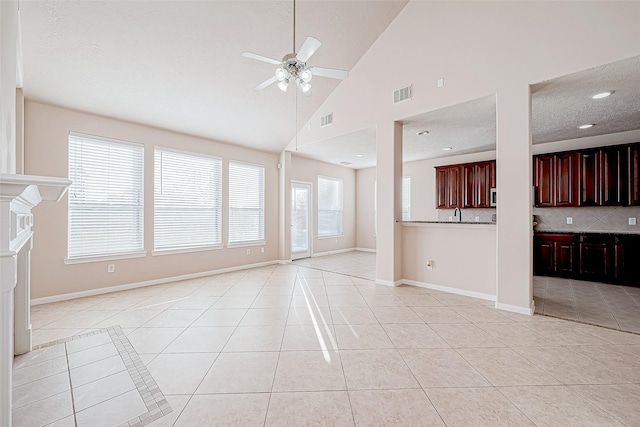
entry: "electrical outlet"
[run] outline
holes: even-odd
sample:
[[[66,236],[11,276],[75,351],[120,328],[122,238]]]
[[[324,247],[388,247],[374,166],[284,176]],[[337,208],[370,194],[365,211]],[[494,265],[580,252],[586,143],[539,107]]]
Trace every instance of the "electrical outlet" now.
[[[115,271],[115,264],[109,264],[107,267],[107,273],[114,273]]]
[[[448,218],[449,222],[452,222],[453,220],[453,216],[449,216]]]
[[[432,260],[427,260],[427,261],[426,265],[427,269],[433,269],[434,265],[434,261]]]
[[[437,80],[437,87],[439,88],[444,86],[444,80],[445,79],[441,78]]]
[[[265,248],[263,247],[261,247],[261,253],[264,253],[265,252]]]
[[[336,237],[335,242],[337,244],[338,244],[338,240]]]
[[[628,221],[628,224],[631,225],[637,225],[637,218],[635,217],[630,217]]]
[[[480,217],[479,216],[475,216],[475,222],[480,222]]]
[[[246,252],[247,255],[250,255],[251,254],[251,250],[249,249],[247,249]]]
[[[566,223],[569,224],[573,224],[573,220],[572,217],[567,217],[566,219]]]

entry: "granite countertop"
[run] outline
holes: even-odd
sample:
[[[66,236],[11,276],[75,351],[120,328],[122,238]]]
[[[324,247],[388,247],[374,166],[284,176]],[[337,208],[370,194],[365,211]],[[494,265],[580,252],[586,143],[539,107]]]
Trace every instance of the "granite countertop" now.
[[[608,235],[612,236],[623,235],[640,235],[640,232],[620,231],[616,232],[596,231],[558,231],[554,230],[550,231],[544,230],[534,230],[534,234],[561,234],[584,235]]]
[[[450,224],[457,225],[461,224],[466,225],[496,225],[496,222],[479,222],[461,221],[463,222],[455,221],[398,221],[399,223],[408,224]]]

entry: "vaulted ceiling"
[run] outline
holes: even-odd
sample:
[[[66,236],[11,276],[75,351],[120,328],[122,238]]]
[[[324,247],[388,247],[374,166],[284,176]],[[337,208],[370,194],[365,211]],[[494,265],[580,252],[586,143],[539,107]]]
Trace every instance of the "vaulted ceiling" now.
[[[305,122],[339,84],[339,80],[317,77],[313,79],[311,96],[303,97],[291,86],[286,94],[273,85],[259,92],[251,88],[273,75],[275,66],[241,57],[242,51],[250,51],[279,60],[293,50],[293,1],[86,1],[36,0],[20,2],[24,72],[24,94],[28,99],[272,152],[280,152]],[[406,4],[407,0],[363,1],[320,1],[298,0],[296,4],[296,48],[300,47],[308,35],[318,38],[323,44],[309,61],[309,65],[350,70]]]

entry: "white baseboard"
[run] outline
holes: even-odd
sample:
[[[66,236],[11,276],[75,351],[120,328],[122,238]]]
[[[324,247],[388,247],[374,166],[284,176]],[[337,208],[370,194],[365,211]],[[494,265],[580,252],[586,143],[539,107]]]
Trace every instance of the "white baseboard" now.
[[[284,265],[289,264],[293,263],[292,262],[292,260],[290,259],[286,260],[277,260],[276,263]]]
[[[356,246],[355,251],[365,252],[376,253],[376,249],[365,248],[361,248],[357,247]]]
[[[374,283],[377,284],[392,287],[396,287],[404,283],[403,280],[391,281],[380,279],[376,279]]]
[[[496,296],[494,295],[461,289],[438,285],[421,282],[413,280],[403,279],[401,282],[405,284],[446,292],[476,298],[492,301],[496,301]]]
[[[321,252],[312,254],[311,257],[318,257],[343,253],[355,251],[357,249],[352,247],[353,248],[342,249],[333,251]]]
[[[106,287],[46,297],[31,299],[30,305],[32,306],[69,300],[79,298],[99,295],[127,290],[149,286],[177,281],[187,280],[202,277],[241,270],[261,267],[280,263],[279,259],[274,261],[270,261],[215,270],[188,274],[177,276],[155,279],[146,281]]]
[[[535,312],[535,301],[532,301],[530,308],[512,305],[496,302],[495,307],[497,309],[527,315],[533,315]]]

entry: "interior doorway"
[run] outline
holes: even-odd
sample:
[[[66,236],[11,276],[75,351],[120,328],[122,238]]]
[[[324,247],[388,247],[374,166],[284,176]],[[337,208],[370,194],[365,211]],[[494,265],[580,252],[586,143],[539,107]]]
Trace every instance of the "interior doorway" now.
[[[291,238],[292,260],[311,257],[312,215],[311,217],[312,208],[312,184],[307,182],[292,181],[292,186],[291,193],[292,197],[291,208]]]

